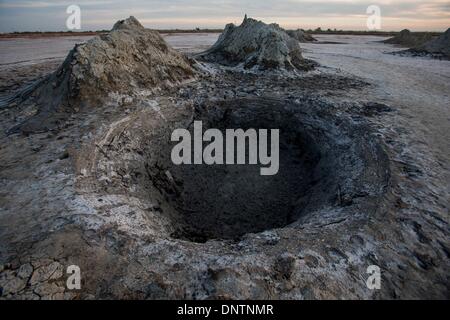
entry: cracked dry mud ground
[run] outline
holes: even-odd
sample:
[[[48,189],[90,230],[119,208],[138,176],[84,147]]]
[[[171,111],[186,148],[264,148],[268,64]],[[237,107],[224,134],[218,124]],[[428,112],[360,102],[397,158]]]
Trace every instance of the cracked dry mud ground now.
[[[222,70],[158,96],[120,97],[96,110],[85,110],[71,116],[65,128],[57,132],[7,136],[3,133],[33,111],[33,105],[1,110],[0,179],[0,285],[4,299],[173,298],[201,299],[212,298],[334,299],[349,298],[449,298],[450,279],[448,274],[450,254],[448,203],[448,124],[448,63],[439,74],[431,70],[426,83],[413,76],[420,66],[391,70],[409,77],[414,89],[390,78],[387,66],[377,73],[374,58],[345,58],[346,51],[330,55],[331,45],[308,44],[305,56],[319,61],[324,66],[317,71],[292,79],[271,75],[242,74]],[[257,168],[186,168],[173,166],[170,161],[170,134],[174,128],[188,127],[199,117],[212,126],[278,126],[282,129],[281,152],[285,161],[280,164],[280,175],[267,183],[251,172]],[[65,288],[66,268],[73,263],[81,267],[83,289],[72,291]],[[365,284],[367,266],[377,264],[382,271],[382,290],[369,290]],[[388,56],[396,63],[402,64],[405,58]],[[215,213],[203,219],[197,212]],[[371,43],[347,44],[359,48]],[[434,63],[425,61],[425,65],[435,68]],[[247,187],[250,180],[258,189]],[[421,109],[417,101],[429,106]],[[375,71],[365,75],[364,68]],[[233,199],[236,190],[243,192]],[[389,79],[377,78],[381,73]]]

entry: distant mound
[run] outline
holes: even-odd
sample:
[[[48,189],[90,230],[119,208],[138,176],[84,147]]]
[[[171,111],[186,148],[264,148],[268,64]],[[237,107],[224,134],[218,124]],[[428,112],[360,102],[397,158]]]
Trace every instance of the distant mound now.
[[[48,130],[57,127],[59,122],[68,114],[89,105],[94,106],[101,103],[110,93],[129,94],[136,89],[162,89],[170,87],[194,76],[194,72],[186,58],[176,51],[168,46],[158,32],[146,29],[133,17],[115,23],[111,32],[94,38],[83,44],[77,45],[72,49],[63,63],[56,71],[35,87],[32,93],[36,100],[38,107],[38,113],[17,127],[13,131],[35,132]]]
[[[450,60],[450,27],[446,32],[436,37],[432,37],[432,40],[420,44],[412,47],[412,48],[405,50],[393,52],[393,54],[403,56],[426,57]]]
[[[450,27],[447,31],[440,36],[432,40],[425,43],[425,44],[418,48],[418,50],[422,50],[428,53],[433,54],[441,55],[446,58],[450,60]]]
[[[384,43],[393,44],[405,47],[417,47],[422,45],[428,41],[432,40],[434,37],[432,34],[428,33],[412,32],[407,29],[403,29],[398,35],[383,41]]]
[[[318,41],[312,35],[306,32],[302,29],[299,29],[295,30],[288,30],[286,31],[288,35],[301,43],[304,43]]]
[[[197,58],[201,60],[217,63],[228,66],[242,66],[246,69],[255,69],[262,70],[273,69],[296,70],[309,70],[313,68],[314,63],[302,57],[301,50],[299,42],[290,37],[285,31],[275,24],[269,25],[257,20],[245,17],[241,25],[228,24],[216,43],[208,51],[198,54]]]

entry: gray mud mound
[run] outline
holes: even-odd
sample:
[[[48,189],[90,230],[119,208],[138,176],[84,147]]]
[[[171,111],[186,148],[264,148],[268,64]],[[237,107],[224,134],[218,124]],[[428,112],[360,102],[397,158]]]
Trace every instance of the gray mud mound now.
[[[288,30],[286,31],[288,35],[301,43],[305,43],[318,41],[312,35],[306,32],[302,29],[298,29],[296,30]]]
[[[68,114],[75,112],[87,106],[94,107],[104,101],[110,93],[125,94],[132,94],[135,89],[155,90],[168,88],[194,76],[194,72],[186,58],[168,46],[158,32],[145,29],[134,16],[116,23],[111,31],[107,34],[96,37],[85,43],[76,46],[72,49],[63,63],[58,70],[36,85],[32,93],[38,106],[38,113],[20,125],[12,129],[11,132],[38,132],[50,130],[58,127]]]
[[[420,46],[429,41],[433,39],[433,35],[429,33],[422,33],[414,32],[414,33],[407,29],[404,29],[397,35],[393,37],[383,41],[384,43],[397,45],[405,47],[411,47],[409,48]]]
[[[396,52],[394,54],[403,56],[424,57],[429,57],[439,59],[450,59],[450,27],[446,32],[441,35],[437,37],[432,38],[428,41],[424,43],[421,41],[416,45],[409,49]]]
[[[296,70],[309,70],[313,68],[314,63],[302,57],[301,50],[299,42],[292,38],[282,29],[278,25],[274,24],[269,25],[257,20],[245,17],[241,25],[228,24],[216,43],[207,51],[196,56],[201,60],[217,63],[228,66],[237,66],[241,65],[246,69],[257,69],[262,70],[273,69]]]
[[[446,58],[450,59],[450,27],[446,32],[437,38],[430,41],[426,43],[420,48],[417,50],[422,50],[428,53],[433,54],[441,55]]]

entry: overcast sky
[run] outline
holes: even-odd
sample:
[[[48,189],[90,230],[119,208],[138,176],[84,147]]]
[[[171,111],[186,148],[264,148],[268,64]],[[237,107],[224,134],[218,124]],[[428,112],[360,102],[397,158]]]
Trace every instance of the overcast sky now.
[[[400,30],[406,28],[414,30],[430,30],[442,31],[450,27],[450,0],[380,0],[376,1],[356,0],[211,0],[130,0],[123,1],[107,0],[94,1],[82,0],[73,1],[41,0],[0,0],[0,32],[25,31],[51,31],[66,30],[65,23],[68,16],[65,9],[73,3],[81,7],[82,30],[110,29],[115,21],[133,15],[149,28],[221,28],[228,22],[240,23],[245,12],[251,17],[268,22],[276,22],[287,28],[331,28],[361,30],[366,30],[366,10],[369,5],[377,5],[381,8],[382,20],[382,30]]]

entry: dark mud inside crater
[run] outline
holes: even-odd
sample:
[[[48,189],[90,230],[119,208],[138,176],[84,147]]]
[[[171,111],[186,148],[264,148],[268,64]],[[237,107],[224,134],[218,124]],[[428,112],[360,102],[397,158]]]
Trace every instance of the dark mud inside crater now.
[[[282,227],[294,221],[295,208],[297,200],[312,186],[314,169],[320,158],[320,154],[310,136],[301,130],[298,120],[290,113],[284,113],[279,101],[266,102],[248,99],[248,100],[223,102],[218,106],[199,111],[194,119],[202,119],[204,125],[211,128],[217,128],[223,132],[227,129],[280,129],[279,170],[276,175],[260,175],[261,165],[247,164],[225,165],[182,165],[173,169],[173,173],[182,186],[179,197],[174,199],[174,204],[182,215],[186,225],[177,232],[173,236],[196,241],[202,241],[213,238],[234,239],[246,234]]]
[[[210,239],[240,239],[244,234],[284,227],[295,222],[322,221],[318,215],[319,209],[328,208],[331,213],[334,208],[350,206],[372,201],[385,191],[389,177],[387,157],[375,139],[365,127],[324,109],[319,105],[303,105],[280,99],[248,98],[223,101],[199,105],[195,108],[193,119],[202,120],[204,128],[228,129],[280,129],[279,170],[276,175],[266,176],[260,175],[261,165],[174,165],[170,158],[170,150],[174,145],[167,136],[161,140],[168,143],[157,145],[163,150],[154,150],[154,145],[144,152],[151,155],[146,167],[152,190],[156,188],[162,197],[163,207],[168,207],[173,227],[170,237],[197,242],[204,242]],[[192,121],[185,126],[192,131]]]

